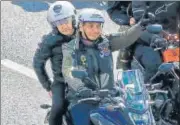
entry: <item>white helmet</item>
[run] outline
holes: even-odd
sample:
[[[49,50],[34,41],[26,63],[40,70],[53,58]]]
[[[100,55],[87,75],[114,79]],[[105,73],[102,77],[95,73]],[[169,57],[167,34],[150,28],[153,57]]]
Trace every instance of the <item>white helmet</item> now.
[[[81,11],[78,17],[80,22],[97,22],[104,23],[104,18],[103,13],[99,10],[92,8],[89,8],[85,9],[81,10]]]
[[[76,10],[75,8],[70,2],[66,1],[57,1],[52,4],[51,5],[48,10],[47,15],[47,19],[50,24],[54,23],[55,22],[63,19],[66,18],[74,16],[75,18]]]

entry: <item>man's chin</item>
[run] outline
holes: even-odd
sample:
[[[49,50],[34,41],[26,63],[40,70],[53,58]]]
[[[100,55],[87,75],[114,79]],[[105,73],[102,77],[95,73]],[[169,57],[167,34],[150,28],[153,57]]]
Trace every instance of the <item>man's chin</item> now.
[[[93,40],[91,41],[97,40],[98,37],[91,37],[88,39]]]
[[[63,34],[69,36],[73,34],[73,32],[67,32]]]

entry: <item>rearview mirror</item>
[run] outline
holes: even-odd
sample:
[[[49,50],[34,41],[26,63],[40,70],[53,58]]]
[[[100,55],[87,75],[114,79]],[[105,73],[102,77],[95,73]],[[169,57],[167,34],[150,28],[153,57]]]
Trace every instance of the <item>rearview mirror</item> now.
[[[157,34],[161,32],[163,30],[162,25],[156,24],[151,24],[153,25],[148,25],[146,28],[148,32],[155,34]]]

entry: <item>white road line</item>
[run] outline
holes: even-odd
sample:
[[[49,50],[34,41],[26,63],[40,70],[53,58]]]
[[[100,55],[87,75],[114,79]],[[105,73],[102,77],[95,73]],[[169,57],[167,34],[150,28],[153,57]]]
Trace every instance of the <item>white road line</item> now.
[[[7,59],[3,59],[2,61],[1,59],[1,65],[2,65],[13,70],[18,72],[24,75],[33,79],[38,80],[36,75],[34,71],[34,70],[31,69],[24,66],[20,64],[17,64],[17,63]]]
[[[38,80],[38,79],[33,69],[28,68],[22,65],[7,59],[3,59],[2,61],[1,59],[1,65],[2,65],[8,68],[18,72],[28,77],[33,79]],[[117,56],[117,52],[115,52],[113,53],[114,63],[114,70],[115,72],[116,63],[117,59],[116,61]],[[50,80],[53,80],[53,78],[50,78]]]

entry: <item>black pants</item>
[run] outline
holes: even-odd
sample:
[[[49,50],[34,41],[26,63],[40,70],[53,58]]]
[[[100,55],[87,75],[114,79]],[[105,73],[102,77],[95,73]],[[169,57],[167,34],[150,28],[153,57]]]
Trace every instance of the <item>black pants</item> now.
[[[54,86],[53,84],[51,88],[52,92],[52,105],[49,121],[49,125],[62,125],[62,117],[64,113],[65,101],[65,84],[63,83],[55,83]]]

